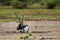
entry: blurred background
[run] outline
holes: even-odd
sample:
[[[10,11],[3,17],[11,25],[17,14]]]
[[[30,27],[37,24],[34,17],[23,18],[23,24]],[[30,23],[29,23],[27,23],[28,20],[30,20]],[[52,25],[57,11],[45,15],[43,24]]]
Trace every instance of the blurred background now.
[[[12,21],[16,21],[17,18],[16,17],[14,14],[15,11],[21,19],[22,15],[23,15],[25,20],[38,19],[47,19],[51,20],[52,19],[56,20],[60,20],[60,0],[0,0],[0,21],[7,21],[5,22]]]
[[[25,9],[23,8],[30,9],[28,8],[34,9],[32,8],[39,9],[52,9],[56,8],[54,9],[60,8],[60,0],[0,0],[0,8],[9,8],[13,9],[11,8],[20,9]]]

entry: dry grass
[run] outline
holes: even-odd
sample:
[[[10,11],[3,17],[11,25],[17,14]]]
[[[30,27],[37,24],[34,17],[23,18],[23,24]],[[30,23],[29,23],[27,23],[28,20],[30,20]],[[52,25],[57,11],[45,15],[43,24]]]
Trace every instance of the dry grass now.
[[[0,19],[7,19],[5,20],[10,19],[15,19],[13,20],[17,19],[14,13],[15,11],[17,13],[19,17],[22,17],[23,14],[25,20],[26,19],[60,19],[60,9],[50,9],[52,10],[44,9],[0,9]]]

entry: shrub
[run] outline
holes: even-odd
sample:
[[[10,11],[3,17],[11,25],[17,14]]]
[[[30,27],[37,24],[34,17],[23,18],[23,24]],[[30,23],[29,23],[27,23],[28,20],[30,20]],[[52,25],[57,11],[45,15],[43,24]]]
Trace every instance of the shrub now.
[[[12,6],[14,7],[12,8],[22,9],[26,7],[24,3],[25,2],[14,2]]]
[[[48,3],[47,6],[48,9],[54,9],[56,5],[55,3]]]
[[[50,9],[54,9],[56,6],[56,2],[54,1],[48,1],[47,4],[47,8]]]

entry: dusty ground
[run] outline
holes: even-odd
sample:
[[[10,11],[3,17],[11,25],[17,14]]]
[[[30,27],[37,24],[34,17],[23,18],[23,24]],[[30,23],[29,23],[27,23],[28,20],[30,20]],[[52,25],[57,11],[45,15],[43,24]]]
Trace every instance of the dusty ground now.
[[[32,31],[41,32],[39,33],[32,33],[33,35],[29,37],[29,39],[27,40],[60,40],[60,21],[25,21],[25,24],[26,22],[29,26],[31,31]],[[20,37],[20,36],[24,34],[25,33],[15,33],[12,31],[16,31],[16,27],[17,27],[19,23],[15,22],[0,22],[0,40],[21,40]],[[13,32],[11,33],[5,33],[7,32]],[[43,37],[43,38],[42,39],[42,37]]]

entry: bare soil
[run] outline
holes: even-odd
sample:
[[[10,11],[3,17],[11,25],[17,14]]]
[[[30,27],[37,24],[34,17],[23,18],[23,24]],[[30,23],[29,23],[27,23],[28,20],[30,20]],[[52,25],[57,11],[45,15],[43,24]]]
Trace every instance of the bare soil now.
[[[24,24],[28,24],[30,29],[30,31],[34,32],[32,34],[32,36],[30,36],[28,40],[60,40],[60,21],[48,21],[44,20],[46,21],[25,21]],[[24,34],[25,33],[18,33],[14,32],[16,31],[16,27],[20,24],[17,22],[0,22],[0,40],[23,40],[19,38],[21,37],[20,36]]]

